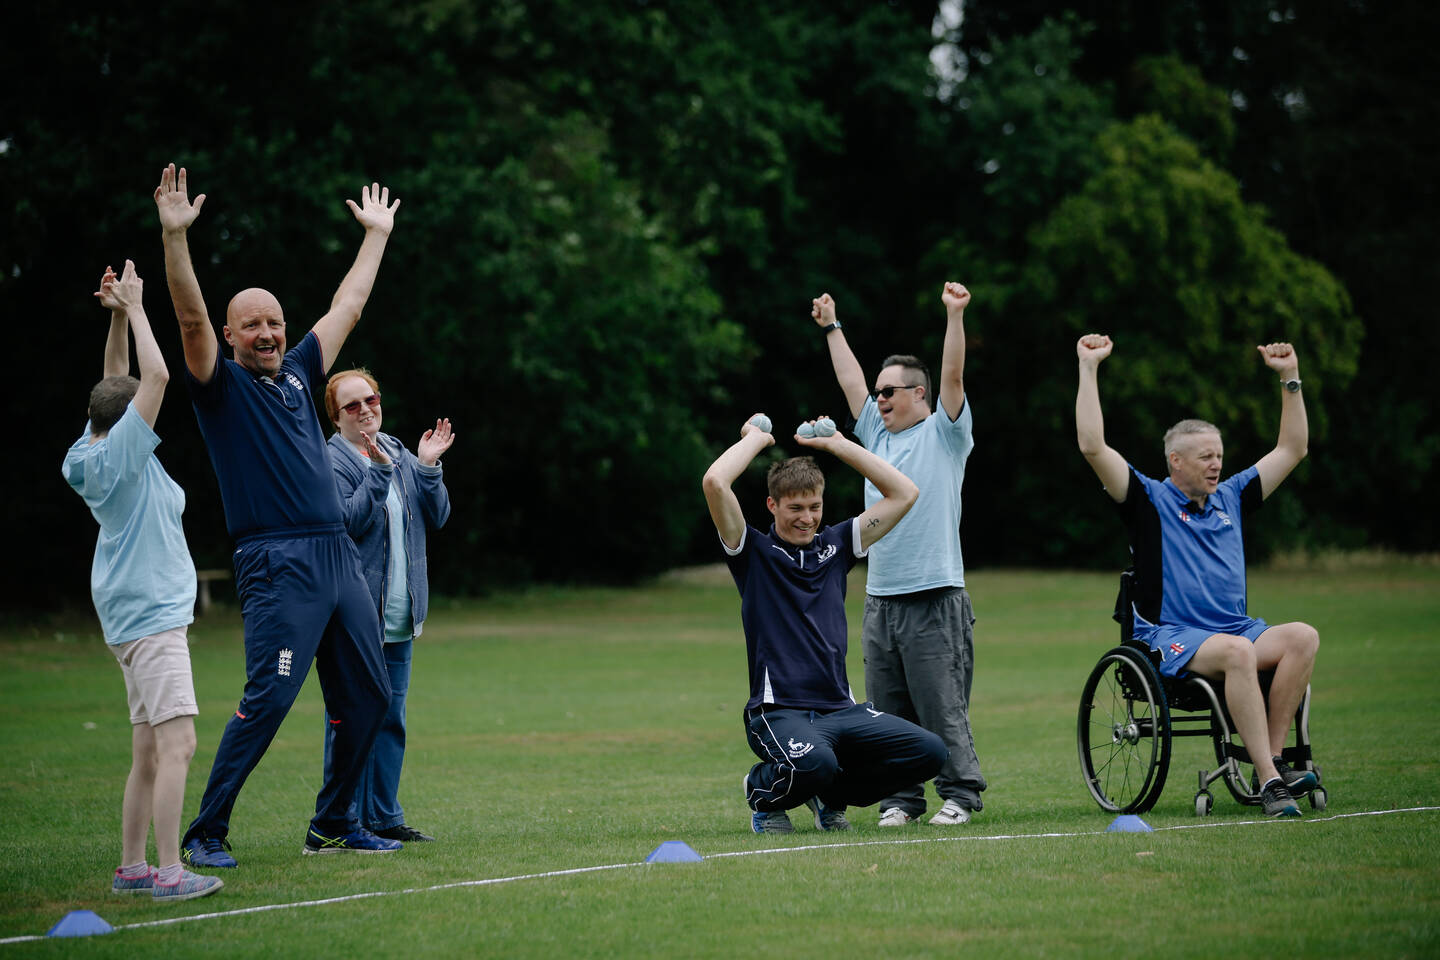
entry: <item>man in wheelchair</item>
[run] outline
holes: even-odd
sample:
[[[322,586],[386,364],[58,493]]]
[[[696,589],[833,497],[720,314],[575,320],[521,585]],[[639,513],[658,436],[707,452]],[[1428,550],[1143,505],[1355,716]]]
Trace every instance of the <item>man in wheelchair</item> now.
[[[1223,447],[1218,427],[1200,420],[1183,420],[1170,429],[1163,440],[1170,474],[1162,483],[1141,474],[1106,443],[1096,370],[1114,347],[1108,335],[1088,334],[1078,340],[1079,384],[1075,409],[1079,448],[1117,506],[1127,529],[1136,575],[1133,603],[1134,638],[1161,655],[1160,673],[1176,678],[1189,671],[1224,683],[1226,706],[1249,752],[1261,785],[1261,803],[1267,816],[1292,817],[1301,815],[1294,799],[1317,785],[1314,772],[1294,769],[1282,757],[1288,731],[1310,680],[1319,641],[1315,628],[1300,622],[1272,625],[1248,615],[1242,526],[1307,454],[1308,426],[1298,375],[1298,357],[1289,342],[1257,347],[1266,366],[1278,374],[1281,386],[1281,417],[1277,446],[1252,466],[1220,481]],[[1257,673],[1273,669],[1268,714]]]

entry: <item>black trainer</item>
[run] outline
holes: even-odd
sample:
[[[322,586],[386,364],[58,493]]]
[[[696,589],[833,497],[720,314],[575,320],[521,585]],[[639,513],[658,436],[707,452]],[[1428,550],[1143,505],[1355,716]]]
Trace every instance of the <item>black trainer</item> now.
[[[403,823],[394,827],[373,831],[378,836],[385,839],[399,841],[406,843],[413,842],[432,842],[435,838],[424,833],[406,824]]]

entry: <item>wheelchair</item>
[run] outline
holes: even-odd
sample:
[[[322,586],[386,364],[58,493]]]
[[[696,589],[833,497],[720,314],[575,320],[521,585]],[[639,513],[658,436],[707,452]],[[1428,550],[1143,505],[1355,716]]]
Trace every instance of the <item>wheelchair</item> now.
[[[1220,779],[1240,805],[1261,805],[1260,785],[1251,765],[1247,749],[1235,741],[1234,724],[1225,706],[1223,683],[1192,674],[1181,679],[1161,676],[1158,655],[1133,637],[1131,597],[1135,571],[1127,569],[1122,575],[1113,618],[1120,624],[1121,644],[1105,653],[1091,672],[1082,691],[1077,724],[1077,746],[1082,776],[1091,796],[1104,811],[1135,815],[1149,811],[1156,804],[1167,781],[1174,737],[1211,737],[1217,766],[1199,771],[1193,809],[1198,817],[1210,814],[1214,799],[1210,787]],[[1294,718],[1295,745],[1283,748],[1283,758],[1298,770],[1314,771],[1318,783],[1307,795],[1312,809],[1323,812],[1329,802],[1319,767],[1313,762],[1308,725],[1311,699],[1308,685]],[[1268,698],[1271,671],[1260,672],[1261,691]]]

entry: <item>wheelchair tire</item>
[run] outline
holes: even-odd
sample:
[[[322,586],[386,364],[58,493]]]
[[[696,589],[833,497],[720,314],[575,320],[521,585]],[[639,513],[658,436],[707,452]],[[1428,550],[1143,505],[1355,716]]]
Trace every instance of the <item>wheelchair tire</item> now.
[[[1137,815],[1151,810],[1164,787],[1171,755],[1171,735],[1169,711],[1158,674],[1146,655],[1127,647],[1115,647],[1102,656],[1084,685],[1077,721],[1077,747],[1083,780],[1096,803],[1105,811]]]

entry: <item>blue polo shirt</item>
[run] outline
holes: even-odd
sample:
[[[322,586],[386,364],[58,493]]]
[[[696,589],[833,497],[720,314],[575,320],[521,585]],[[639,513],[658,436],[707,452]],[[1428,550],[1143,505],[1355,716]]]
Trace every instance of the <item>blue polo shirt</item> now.
[[[727,564],[741,596],[741,618],[746,639],[751,693],[745,709],[755,709],[763,704],[830,711],[855,705],[845,666],[848,640],[845,604],[847,574],[863,554],[856,518],[822,529],[807,547],[799,548],[777,537],[773,525],[767,534],[747,525],[738,549],[725,546]]]
[[[237,539],[269,531],[342,523],[342,511],[313,397],[326,384],[319,341],[312,330],[294,348],[286,352],[276,379],[261,377],[217,353],[216,371],[207,385],[199,383],[186,368],[185,380],[220,488],[228,530]]]
[[[1257,468],[1253,466],[1221,482],[1201,511],[1194,511],[1192,501],[1168,479],[1160,482],[1140,474],[1131,466],[1127,498],[1117,505],[1128,531],[1137,580],[1135,611],[1151,624],[1199,627],[1214,633],[1240,633],[1252,622],[1247,612],[1247,588],[1243,524],[1264,502]]]

